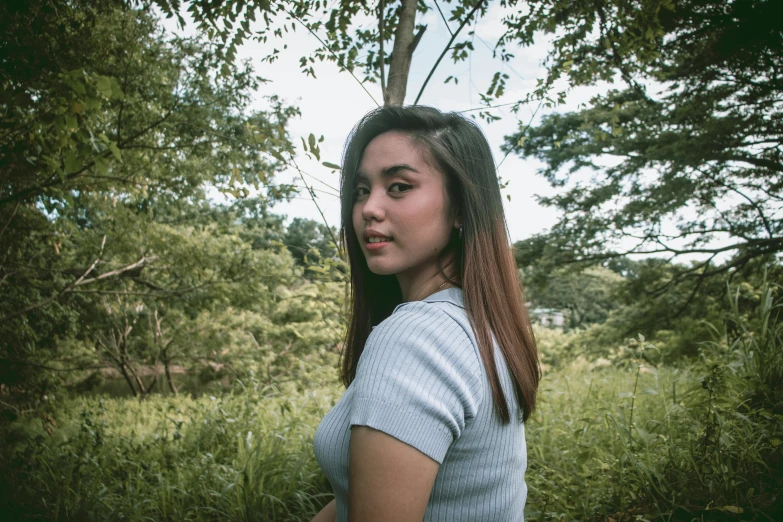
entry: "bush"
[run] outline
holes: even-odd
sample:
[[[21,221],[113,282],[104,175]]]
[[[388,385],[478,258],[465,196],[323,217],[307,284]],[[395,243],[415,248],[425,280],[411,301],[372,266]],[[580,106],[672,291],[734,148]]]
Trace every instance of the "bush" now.
[[[727,321],[722,326],[704,325],[713,337],[700,343],[699,360],[675,367],[662,364],[661,350],[641,336],[624,344],[613,359],[590,360],[567,351],[575,333],[538,331],[546,371],[541,384],[539,405],[526,427],[529,466],[526,475],[529,490],[526,521],[558,520],[667,520],[783,520],[783,454],[783,326],[776,316],[782,304],[774,301],[774,286],[766,285],[760,290],[754,312],[741,311],[734,291]],[[312,373],[309,382],[334,383],[302,388],[287,382],[283,393],[249,378],[223,397],[161,397],[49,401],[48,410],[24,414],[0,433],[6,443],[0,451],[0,512],[11,520],[308,521],[333,495],[313,456],[312,439],[315,428],[340,395],[333,366]]]
[[[202,521],[280,521],[309,520],[331,497],[330,488],[313,457],[312,440],[315,427],[337,398],[335,391],[317,390],[295,397],[285,397],[253,384],[245,387],[240,384],[238,390],[223,397],[123,399],[88,399],[61,404],[58,415],[48,423],[52,435],[47,434],[36,417],[15,423],[3,436],[7,443],[2,452],[0,464],[5,471],[0,484],[0,511],[11,520],[107,521],[111,520]]]
[[[764,285],[755,314],[740,315],[735,294],[724,330],[711,326],[715,339],[701,343],[700,361],[678,368],[654,365],[661,357],[658,349],[641,337],[626,344],[623,357],[615,358],[615,369],[608,371],[582,357],[542,381],[540,406],[527,425],[529,466],[527,477],[530,491],[526,520],[598,519],[633,520],[780,520],[783,513],[783,455],[781,451],[783,435],[783,378],[783,329],[775,316],[782,305],[773,303],[772,286]]]

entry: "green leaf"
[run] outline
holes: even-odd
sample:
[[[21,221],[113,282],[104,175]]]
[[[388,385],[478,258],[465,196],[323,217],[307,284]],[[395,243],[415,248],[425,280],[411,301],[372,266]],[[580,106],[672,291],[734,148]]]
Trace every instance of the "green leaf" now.
[[[112,97],[119,100],[122,100],[126,97],[119,83],[115,77],[111,77],[111,85]]]
[[[100,94],[105,97],[110,98],[112,94],[112,85],[111,78],[106,76],[99,76],[96,83],[96,87]]]
[[[78,124],[77,119],[75,115],[71,113],[65,113],[64,116],[66,128],[69,131],[73,131],[78,128]]]
[[[66,149],[64,153],[63,157],[65,168],[66,173],[70,174],[79,170],[82,168],[82,162],[71,149]]]
[[[582,452],[577,456],[576,461],[577,465],[581,466],[581,465],[585,464],[590,457],[590,450],[587,450]]]
[[[328,162],[322,162],[322,166],[323,165],[328,168],[336,170],[341,170],[341,166],[334,163]]]
[[[122,154],[119,148],[117,147],[116,142],[112,141],[108,143],[108,147],[114,157],[118,160],[122,160]]]
[[[107,159],[102,157],[97,157],[95,160],[95,170],[97,174],[102,175],[107,175],[108,171],[109,163]]]

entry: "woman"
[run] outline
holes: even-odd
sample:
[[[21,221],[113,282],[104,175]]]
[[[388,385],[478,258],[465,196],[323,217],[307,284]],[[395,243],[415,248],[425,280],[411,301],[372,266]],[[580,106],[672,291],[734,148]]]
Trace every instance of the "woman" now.
[[[523,423],[534,409],[540,373],[535,344],[509,244],[498,181],[490,148],[480,129],[468,119],[427,107],[381,108],[366,115],[354,129],[346,144],[341,181],[342,238],[351,263],[351,311],[341,373],[348,390],[318,426],[314,441],[317,460],[334,489],[335,499],[316,516],[313,522],[506,521],[522,521],[527,491],[524,479],[527,458]]]

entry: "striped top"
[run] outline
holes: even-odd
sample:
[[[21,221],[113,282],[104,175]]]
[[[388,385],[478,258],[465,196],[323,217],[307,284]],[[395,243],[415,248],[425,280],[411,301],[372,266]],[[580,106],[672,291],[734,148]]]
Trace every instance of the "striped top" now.
[[[515,413],[519,408],[511,376],[501,352],[495,343],[495,357],[503,389],[509,404],[512,422],[504,426],[495,410],[490,386],[464,306],[461,288],[448,288],[419,301],[403,303],[371,332],[359,361],[355,378],[333,409],[326,414],[316,431],[314,441],[316,459],[332,486],[336,498],[337,522],[347,522],[350,426],[363,425],[382,431],[428,455],[440,464],[423,521],[469,522],[482,521],[522,522],[527,489],[524,479],[527,461],[524,425]]]

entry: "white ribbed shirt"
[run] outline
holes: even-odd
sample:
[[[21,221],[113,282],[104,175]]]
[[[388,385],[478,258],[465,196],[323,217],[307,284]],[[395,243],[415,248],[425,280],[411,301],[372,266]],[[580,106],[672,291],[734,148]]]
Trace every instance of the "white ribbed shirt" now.
[[[525,434],[512,379],[500,350],[495,343],[495,357],[501,382],[511,413],[511,422],[504,426],[494,408],[491,389],[464,306],[461,288],[448,288],[419,301],[403,303],[371,332],[359,361],[355,378],[333,409],[326,414],[316,430],[314,441],[316,459],[332,486],[336,498],[337,522],[346,522],[349,484],[349,446],[351,425],[365,425],[384,432],[428,455],[440,464],[423,521],[464,522],[522,522],[527,489],[524,479],[527,461]]]

